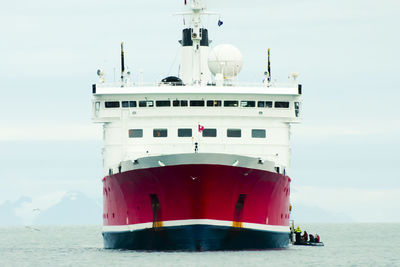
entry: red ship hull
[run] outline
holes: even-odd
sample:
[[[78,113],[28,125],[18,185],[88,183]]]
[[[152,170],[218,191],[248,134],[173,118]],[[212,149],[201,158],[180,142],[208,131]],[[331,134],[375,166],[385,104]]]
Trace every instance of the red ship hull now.
[[[119,248],[145,250],[222,250],[277,248],[289,246],[289,210],[290,178],[284,175],[263,170],[222,165],[204,164],[189,164],[148,168],[127,171],[108,176],[103,179],[104,187],[103,191],[104,197],[104,228],[103,235],[106,248]]]

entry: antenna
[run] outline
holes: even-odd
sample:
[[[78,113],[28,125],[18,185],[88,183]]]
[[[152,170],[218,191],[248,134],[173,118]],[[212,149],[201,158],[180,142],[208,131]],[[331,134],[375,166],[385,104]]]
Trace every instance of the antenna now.
[[[121,42],[121,79],[122,85],[123,87],[125,72],[124,56],[123,42]]]
[[[269,87],[271,82],[271,70],[270,53],[270,48],[268,48],[267,52],[268,56],[267,69],[264,73],[265,78],[264,78],[263,82]]]
[[[271,69],[270,54],[270,48],[268,48],[268,65],[267,67],[268,76],[267,78],[269,84],[271,80]]]

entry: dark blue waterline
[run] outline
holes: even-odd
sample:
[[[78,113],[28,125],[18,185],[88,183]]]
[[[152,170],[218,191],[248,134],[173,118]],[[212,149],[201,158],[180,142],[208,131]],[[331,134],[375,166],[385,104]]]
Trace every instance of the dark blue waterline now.
[[[228,250],[253,250],[262,249],[285,248],[289,246],[289,233],[284,233],[258,230],[220,226],[200,225],[193,225],[189,226],[165,227],[122,232],[103,232],[104,243],[104,247],[108,249],[150,250],[161,251],[205,251]]]

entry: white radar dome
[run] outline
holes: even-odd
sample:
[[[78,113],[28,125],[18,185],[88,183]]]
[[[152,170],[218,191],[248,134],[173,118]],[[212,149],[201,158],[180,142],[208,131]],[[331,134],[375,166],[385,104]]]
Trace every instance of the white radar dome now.
[[[243,64],[242,54],[239,49],[232,45],[228,44],[223,44],[215,47],[210,53],[208,60],[208,65],[211,72],[215,75],[219,74],[223,75],[224,79],[231,79],[238,75],[242,68]]]

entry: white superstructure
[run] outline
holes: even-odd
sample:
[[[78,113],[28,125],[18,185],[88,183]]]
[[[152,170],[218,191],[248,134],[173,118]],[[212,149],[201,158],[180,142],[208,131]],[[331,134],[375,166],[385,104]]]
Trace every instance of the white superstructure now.
[[[192,26],[183,30],[182,47],[182,59],[180,69],[180,77],[169,77],[158,84],[150,85],[136,85],[128,81],[123,70],[121,83],[110,85],[105,84],[101,74],[99,83],[93,86],[93,121],[104,124],[104,146],[103,153],[105,174],[116,173],[122,162],[133,161],[139,158],[154,156],[189,153],[208,153],[231,154],[252,157],[260,160],[274,162],[276,172],[288,174],[290,162],[290,124],[300,122],[301,88],[294,77],[292,83],[285,85],[278,85],[270,82],[269,69],[266,73],[266,81],[257,85],[242,85],[235,83],[234,77],[240,70],[242,62],[236,52],[231,65],[224,55],[221,68],[215,67],[218,57],[210,55],[208,31],[200,26],[201,15],[206,14],[203,4],[199,1],[191,1]],[[211,73],[208,64],[210,57],[213,65],[214,77]],[[223,63],[232,66],[233,70],[225,69]],[[215,69],[220,69],[221,73],[215,73]]]

